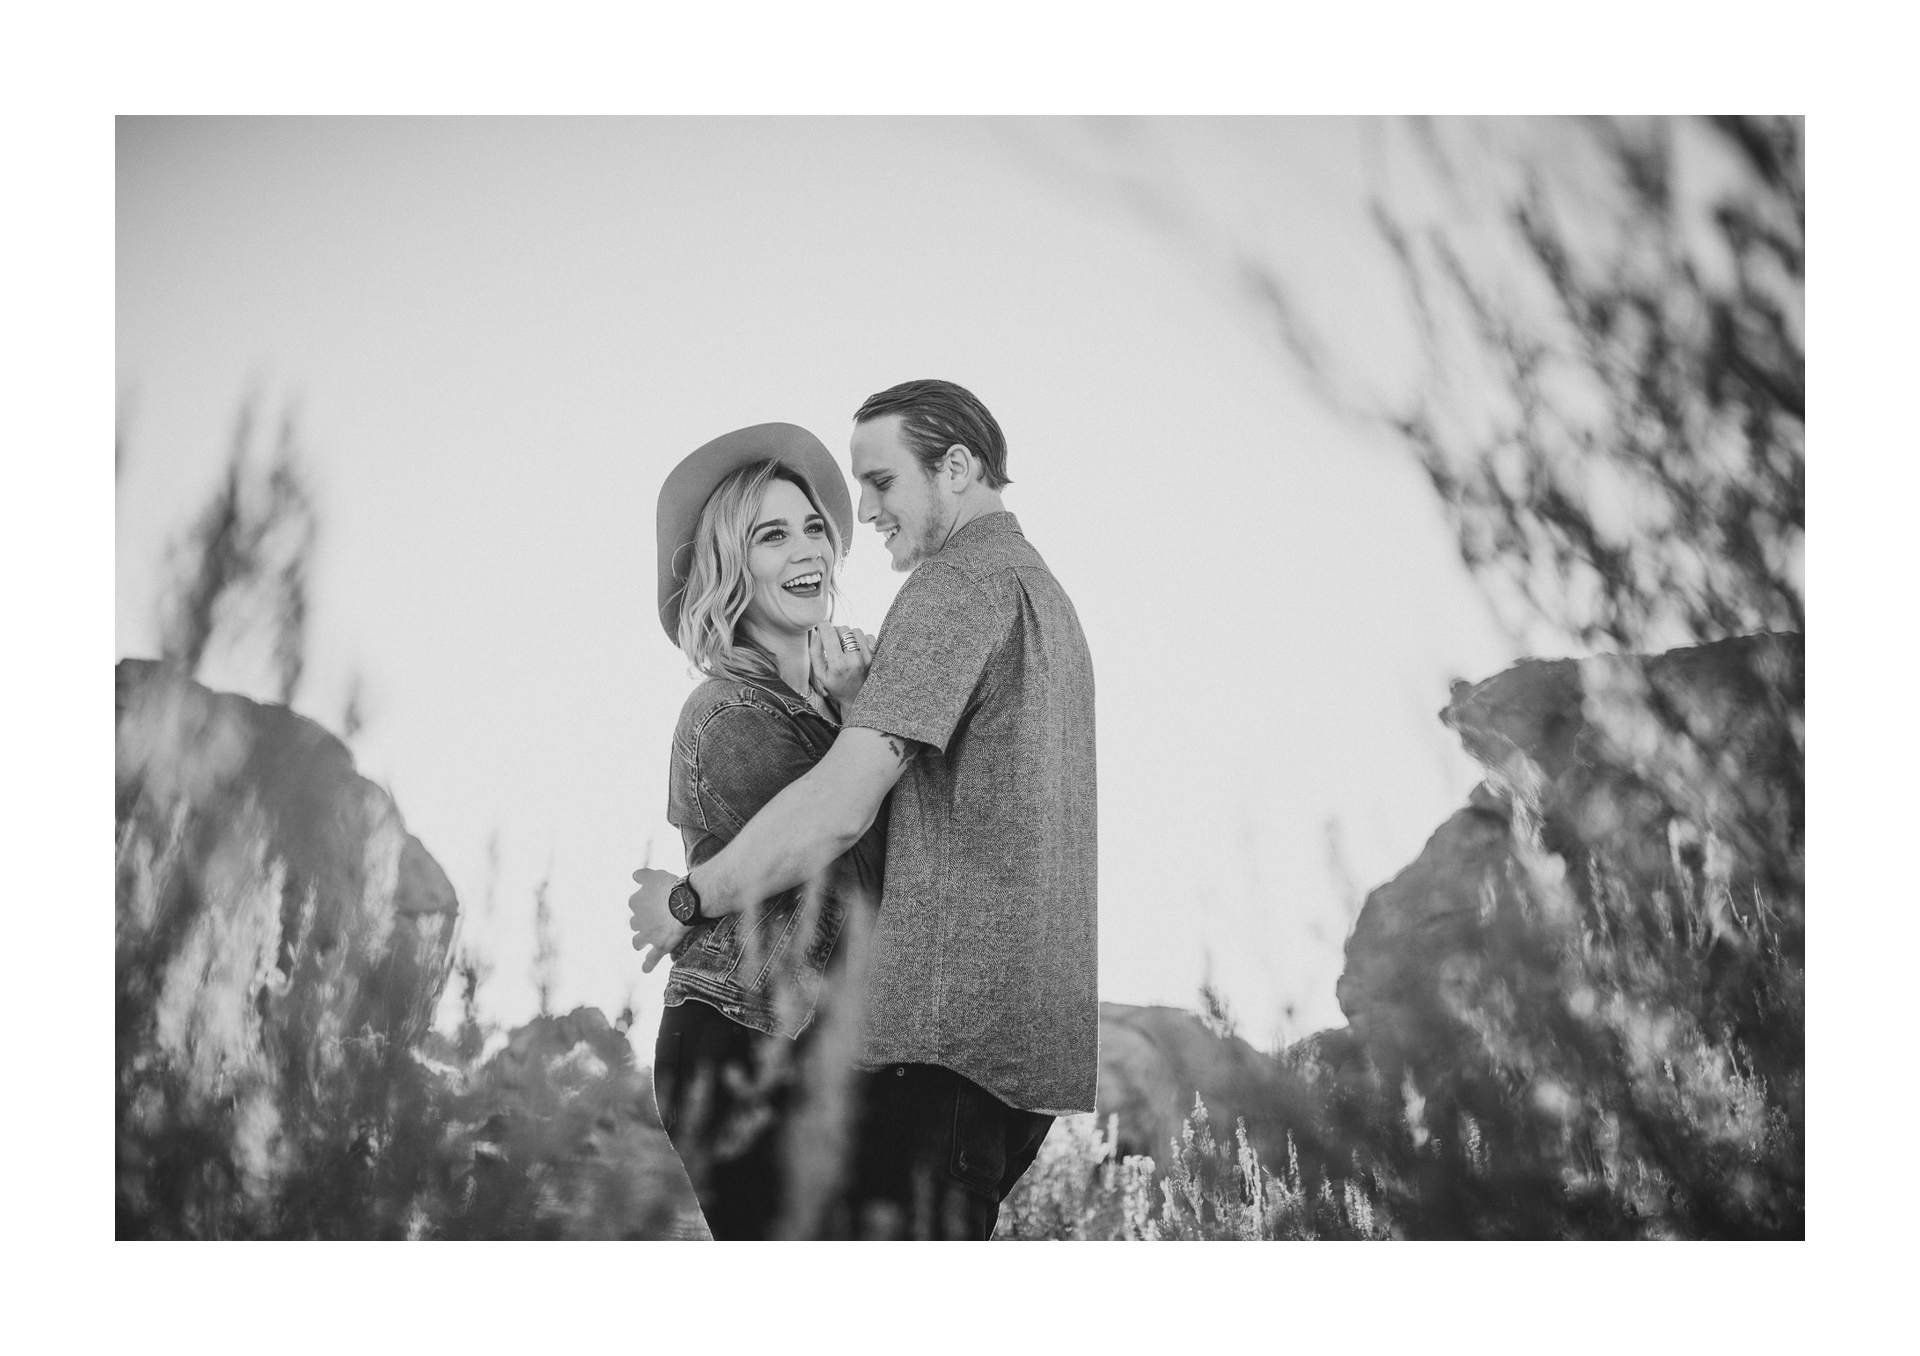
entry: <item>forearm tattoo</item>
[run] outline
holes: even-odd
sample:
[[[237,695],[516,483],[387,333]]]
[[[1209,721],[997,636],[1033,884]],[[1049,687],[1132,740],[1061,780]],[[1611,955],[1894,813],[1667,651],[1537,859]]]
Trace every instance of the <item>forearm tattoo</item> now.
[[[898,763],[908,762],[917,755],[920,745],[914,741],[901,739],[895,736],[887,735],[886,743]]]

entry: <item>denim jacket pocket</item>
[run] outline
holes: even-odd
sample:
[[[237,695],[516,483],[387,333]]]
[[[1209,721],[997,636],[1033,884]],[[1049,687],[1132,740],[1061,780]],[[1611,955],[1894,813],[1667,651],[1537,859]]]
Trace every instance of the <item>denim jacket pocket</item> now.
[[[799,914],[797,903],[789,896],[764,910],[754,921],[741,947],[741,958],[752,971],[744,981],[744,987],[755,993],[765,993],[775,967],[781,960],[787,948]]]
[[[676,966],[712,980],[737,982],[745,991],[757,993],[763,989],[796,921],[797,908],[783,900],[753,915],[725,914],[693,936],[687,950],[675,959]],[[742,977],[741,973],[744,964],[753,972]]]
[[[823,972],[830,962],[845,926],[849,906],[841,890],[837,888],[828,888],[823,894],[820,904],[820,912],[811,938],[807,940],[803,963]]]
[[[739,965],[743,954],[738,928],[741,915],[727,914],[720,917],[695,935],[686,951],[676,959],[676,967],[721,980],[730,979]]]

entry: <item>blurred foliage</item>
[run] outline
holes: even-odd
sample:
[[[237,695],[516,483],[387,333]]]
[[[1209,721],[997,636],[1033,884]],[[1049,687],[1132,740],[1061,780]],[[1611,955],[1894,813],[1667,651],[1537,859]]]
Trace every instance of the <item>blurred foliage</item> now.
[[[1323,1116],[1318,1142],[1339,1145],[1379,1188],[1378,1202],[1407,1237],[1800,1238],[1805,1230],[1805,947],[1802,662],[1798,636],[1728,640],[1647,660],[1531,661],[1457,696],[1447,715],[1494,775],[1407,871],[1375,892],[1349,946],[1341,999],[1353,1025],[1300,1042],[1282,1058],[1314,1087]]]
[[[1483,949],[1449,967],[1450,1020],[1418,1052],[1363,1046],[1344,1032],[1313,1039],[1287,1055],[1322,1090],[1325,1121],[1379,1186],[1378,1205],[1410,1237],[1485,1238],[1804,1237],[1804,973],[1798,912],[1759,896],[1725,914],[1717,931],[1702,893],[1683,885],[1648,898],[1625,888],[1600,860],[1565,878],[1543,857],[1513,873],[1494,895]]]
[[[546,899],[540,898],[542,1014],[504,1034],[478,1022],[475,998],[487,968],[472,952],[449,947],[458,902],[436,863],[408,834],[390,797],[358,776],[344,744],[286,707],[304,671],[308,569],[318,530],[291,418],[284,418],[263,466],[253,401],[240,410],[224,475],[169,561],[173,580],[161,604],[162,661],[123,660],[116,668],[115,804],[116,1236],[123,1238],[671,1237],[701,1231],[689,1186],[654,1114],[649,1073],[636,1067],[626,1037],[593,1008],[558,1017],[545,1012],[557,962]],[[259,640],[281,704],[263,705],[188,681],[213,654]],[[465,1018],[451,1035],[428,1029],[450,963],[460,979]]]
[[[457,904],[445,876],[405,830],[389,798],[354,774],[343,744],[284,708],[208,691],[163,665],[128,659],[116,670],[115,1235],[122,1238],[670,1237],[699,1230],[690,1189],[655,1116],[649,1073],[636,1067],[625,1033],[589,1007],[496,1033],[477,1019],[477,995],[487,968],[470,950],[450,948]],[[450,1034],[428,1026],[450,964],[459,981],[463,1017]]]
[[[1371,289],[1330,296],[1321,278],[1368,261],[1364,253],[1307,255],[1304,232],[1277,229],[1245,211],[1253,195],[1203,189],[1208,161],[1266,142],[1258,128],[1144,119],[1091,119],[1065,156],[1032,144],[1055,183],[1086,185],[1227,284],[1276,339],[1286,368],[1335,415],[1387,435],[1415,458],[1436,494],[1462,558],[1524,650],[1576,648],[1650,652],[1759,631],[1804,631],[1805,365],[1805,125],[1800,117],[1378,118],[1348,129],[1367,183],[1363,204],[1381,280],[1405,323],[1357,329]],[[1300,159],[1277,166],[1275,192],[1298,197]],[[1195,138],[1206,152],[1184,163]]]
[[[1397,1214],[1417,1237],[1804,1237],[1804,1080],[1798,1068],[1761,1072],[1781,1049],[1757,1047],[1735,1034],[1744,1016],[1775,1027],[1798,1025],[1802,974],[1766,939],[1747,1013],[1716,1013],[1702,976],[1706,955],[1699,933],[1619,925],[1636,910],[1611,911],[1612,934],[1596,946],[1565,945],[1559,969],[1522,970],[1519,983],[1494,970],[1512,958],[1496,949],[1468,983],[1461,1010],[1480,1030],[1470,1057],[1428,1072],[1424,1085],[1407,1073],[1396,1096],[1377,1076],[1349,1098],[1341,1113],[1356,1120],[1386,1175]],[[1532,949],[1542,943],[1537,931],[1503,928],[1509,941]]]
[[[292,415],[283,415],[275,437],[271,462],[261,469],[254,448],[259,415],[251,398],[240,406],[224,477],[186,539],[175,548],[172,564],[176,582],[161,607],[162,659],[191,676],[197,675],[218,633],[234,641],[263,623],[270,635],[271,663],[278,702],[290,705],[304,672],[311,561],[318,534],[318,520],[300,463],[299,443]]]
[[[1334,408],[1393,431],[1419,460],[1455,532],[1461,557],[1516,634],[1618,653],[1609,680],[1546,711],[1529,747],[1498,727],[1528,721],[1535,694],[1503,688],[1475,753],[1489,768],[1510,833],[1501,869],[1485,881],[1475,941],[1400,976],[1408,988],[1433,981],[1443,1001],[1406,1029],[1324,1034],[1291,1056],[1326,1092],[1328,1121],[1375,1177],[1386,1211],[1409,1236],[1798,1237],[1804,1234],[1804,789],[1805,145],[1801,118],[1720,117],[1703,119],[1459,120],[1412,123],[1431,193],[1381,189],[1372,218],[1396,265],[1422,360],[1410,388],[1363,361],[1346,373],[1293,301],[1283,267],[1242,257],[1251,295],[1272,310],[1297,369]],[[1762,634],[1703,688],[1676,672],[1707,651],[1653,652]],[[1561,760],[1551,746],[1604,727]]]
[[[1287,1164],[1278,1175],[1261,1162],[1242,1119],[1230,1145],[1218,1142],[1203,1100],[1198,1096],[1177,1140],[1168,1142],[1163,1173],[1150,1155],[1117,1155],[1118,1128],[1111,1117],[1103,1132],[1094,1113],[1061,1118],[1037,1158],[1003,1204],[996,1240],[1128,1240],[1133,1241],[1375,1239],[1394,1236],[1377,1187],[1362,1170],[1341,1177],[1305,1170],[1290,1138]]]
[[[1231,1145],[1218,1143],[1199,1098],[1179,1138],[1158,1158],[1117,1156],[1118,1126],[1089,1116],[1063,1118],[1003,1208],[999,1237],[1028,1239],[1641,1238],[1804,1238],[1804,912],[1797,899],[1771,898],[1728,858],[1674,835],[1672,871],[1650,891],[1606,849],[1586,853],[1570,866],[1522,801],[1511,826],[1519,850],[1487,892],[1487,915],[1472,948],[1433,956],[1446,1015],[1412,1033],[1324,1031],[1280,1051],[1275,1062],[1311,1085],[1317,1110],[1312,1123],[1286,1127],[1287,1161],[1279,1173],[1259,1161],[1242,1120]]]
[[[535,887],[534,935],[535,947],[530,973],[536,988],[538,1016],[548,1016],[551,1011],[551,998],[558,976],[559,949],[553,926],[552,910],[549,896],[551,875],[549,871]]]
[[[1155,1163],[1116,1157],[1121,1127],[1063,1122],[1009,1203],[1007,1230],[1018,1237],[1779,1238],[1805,1237],[1805,954],[1802,646],[1795,635],[1733,639],[1649,658],[1529,661],[1457,694],[1446,714],[1490,777],[1403,873],[1371,893],[1349,945],[1340,998],[1351,1024],[1298,1041],[1273,1058],[1310,1095],[1272,1108],[1286,1122],[1239,1125],[1233,1146],[1218,1144],[1199,1109]],[[1247,1144],[1286,1142],[1285,1172],[1259,1166]]]
[[[1488,136],[1480,125],[1422,124],[1419,141],[1451,202],[1472,207],[1449,219],[1380,198],[1374,220],[1399,267],[1425,355],[1425,375],[1415,392],[1388,398],[1381,415],[1418,457],[1455,530],[1463,560],[1515,622],[1544,621],[1577,644],[1623,650],[1664,648],[1764,630],[1803,632],[1805,456],[1805,175],[1802,119],[1729,117],[1698,120],[1612,119],[1557,126],[1539,138]]]
[[[473,1015],[470,985],[467,1017],[457,1034],[431,1033],[415,1048],[371,1050],[357,1068],[356,1094],[347,1104],[314,1109],[300,1133],[323,1151],[309,1155],[296,1171],[249,1191],[243,1150],[190,1117],[155,1122],[142,1135],[148,1153],[138,1192],[121,1192],[116,1234],[121,1238],[500,1239],[698,1237],[702,1230],[690,1189],[654,1113],[650,1076],[636,1067],[623,1029],[611,1026],[596,1008],[540,1017],[492,1040]]]
[[[459,905],[449,881],[406,828],[390,797],[356,774],[344,744],[287,708],[208,690],[164,663],[127,659],[115,669],[114,1001],[117,1197],[123,1231],[227,1234],[258,1228],[287,1176],[336,1153],[336,1127],[380,1116],[384,1063],[424,1033],[444,981]]]

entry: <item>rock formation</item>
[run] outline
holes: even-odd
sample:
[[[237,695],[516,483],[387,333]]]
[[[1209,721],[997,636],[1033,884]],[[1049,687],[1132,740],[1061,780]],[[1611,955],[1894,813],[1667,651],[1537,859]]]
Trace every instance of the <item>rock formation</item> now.
[[[1177,1008],[1103,1002],[1100,1006],[1100,1065],[1096,1112],[1100,1125],[1117,1116],[1117,1155],[1148,1155],[1163,1164],[1199,1094],[1218,1133],[1231,1139],[1237,1118],[1246,1118],[1250,1141],[1266,1162],[1286,1162],[1286,1133],[1314,1137],[1315,1105],[1310,1089],[1272,1056],[1258,1051],[1238,1036],[1220,1032],[1196,1015]]]
[[[1612,892],[1645,901],[1680,896],[1705,902],[1709,925],[1737,950],[1740,918],[1750,915],[1756,891],[1797,909],[1801,892],[1804,783],[1800,766],[1803,648],[1798,635],[1765,635],[1723,641],[1646,658],[1605,656],[1587,660],[1527,660],[1477,685],[1458,684],[1441,716],[1491,774],[1403,872],[1368,895],[1349,941],[1337,995],[1355,1034],[1396,1080],[1402,1058],[1445,1057],[1460,1005],[1457,981],[1501,939],[1503,921],[1520,923],[1515,885],[1554,886],[1539,875],[1568,873],[1563,888],[1543,892],[1572,911],[1592,905],[1596,887],[1588,863],[1604,858]]]
[[[1655,655],[1524,662],[1477,685],[1458,684],[1442,716],[1490,775],[1402,873],[1368,895],[1348,944],[1337,996],[1349,1020],[1344,1058],[1325,1062],[1341,1099],[1344,1140],[1362,1145],[1397,1185],[1403,1222],[1422,1236],[1793,1237],[1804,1234],[1804,650],[1798,635],[1754,635]]]
[[[1349,1023],[1267,1057],[1183,1011],[1102,1005],[1100,1115],[1117,1114],[1119,1153],[1150,1153],[1161,1165],[1198,1091],[1222,1140],[1241,1116],[1266,1168],[1282,1169],[1288,1134],[1299,1151],[1305,1192],[1364,1202],[1399,1235],[1419,1237],[1795,1237],[1804,1235],[1804,650],[1798,635],[1757,635],[1653,655],[1523,662],[1479,684],[1458,684],[1442,716],[1489,774],[1407,868],[1368,895],[1349,940],[1337,994]]]
[[[458,904],[445,874],[407,829],[389,795],[357,774],[344,744],[288,709],[213,692],[160,664],[126,659],[116,667],[115,794],[116,844],[115,995],[119,1232],[217,1234],[260,1225],[283,1185],[346,1147],[356,1118],[377,1119],[380,1066],[425,1033],[446,978]]]

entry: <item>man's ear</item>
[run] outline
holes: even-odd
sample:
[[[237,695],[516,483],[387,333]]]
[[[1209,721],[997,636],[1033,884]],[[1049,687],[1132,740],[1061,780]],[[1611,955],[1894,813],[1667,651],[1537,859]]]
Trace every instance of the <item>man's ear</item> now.
[[[940,466],[940,473],[950,492],[963,492],[978,476],[978,461],[966,444],[954,443],[947,449]]]

